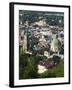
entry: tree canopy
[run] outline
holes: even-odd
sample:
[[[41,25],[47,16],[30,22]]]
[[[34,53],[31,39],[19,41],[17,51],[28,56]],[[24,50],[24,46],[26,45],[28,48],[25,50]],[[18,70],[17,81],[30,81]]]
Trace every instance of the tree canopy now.
[[[51,25],[63,25],[64,23],[64,13],[62,12],[53,12],[39,11],[30,11],[24,10],[20,10],[19,13],[19,18],[21,21],[21,18],[23,23],[26,23],[24,22],[28,20],[31,24],[32,23],[36,22],[42,19],[46,19],[46,23],[50,24]],[[23,16],[20,15],[21,13],[22,15]],[[59,21],[60,19],[60,23]]]

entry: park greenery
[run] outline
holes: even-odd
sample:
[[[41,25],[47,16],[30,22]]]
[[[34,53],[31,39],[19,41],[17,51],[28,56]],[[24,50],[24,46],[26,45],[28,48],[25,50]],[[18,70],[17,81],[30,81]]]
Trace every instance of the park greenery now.
[[[54,61],[55,60],[57,60],[58,63],[57,65],[53,67],[48,69],[48,70],[41,74],[38,74],[38,62],[41,60],[47,59],[47,57],[45,56],[39,56],[33,55],[22,53],[20,53],[19,58],[19,79],[28,79],[41,78],[48,78],[59,77],[63,77],[64,75],[64,60],[58,60],[57,59],[57,58],[54,57]]]

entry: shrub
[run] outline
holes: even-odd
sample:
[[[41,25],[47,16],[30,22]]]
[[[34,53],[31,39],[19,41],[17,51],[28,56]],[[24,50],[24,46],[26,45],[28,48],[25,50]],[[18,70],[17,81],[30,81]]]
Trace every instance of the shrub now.
[[[20,79],[24,79],[35,78],[37,77],[37,72],[38,70],[37,65],[37,61],[36,61],[34,56],[24,55],[22,59],[22,55],[20,58],[20,67],[19,71],[20,69],[20,73],[19,76],[20,74]],[[22,67],[21,68],[21,66],[22,66]]]
[[[39,75],[41,76],[38,77],[42,78],[46,78],[59,77],[64,77],[64,62],[65,61],[61,60],[58,65],[57,65],[54,67],[49,69],[43,73]]]
[[[53,59],[55,63],[59,63],[61,58],[58,56],[54,55],[53,58]]]

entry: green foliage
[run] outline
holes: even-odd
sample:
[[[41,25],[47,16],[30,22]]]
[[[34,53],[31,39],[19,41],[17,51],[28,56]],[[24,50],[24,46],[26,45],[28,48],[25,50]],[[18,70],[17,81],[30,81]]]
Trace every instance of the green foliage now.
[[[55,62],[59,63],[61,58],[58,56],[54,55],[53,58],[54,62]]]
[[[36,78],[46,78],[59,77],[63,77],[64,75],[64,60],[60,60],[60,58],[56,56],[53,57],[53,59],[56,63],[57,62],[59,63],[55,66],[49,69],[43,73],[42,74],[38,74],[38,62],[42,60],[47,59],[47,57],[43,56],[38,56],[22,53],[24,54],[19,54],[19,79],[29,79],[33,78],[31,79]]]
[[[64,63],[62,59],[59,64],[54,67],[49,69],[40,75],[40,78],[46,78],[59,77],[64,77]]]
[[[23,78],[33,78],[37,77],[37,69],[38,71],[36,63],[33,57],[29,57],[31,58],[28,58],[28,65],[25,67],[25,71],[23,73]]]
[[[26,55],[20,54],[19,59],[19,78],[22,78],[23,76],[23,70],[24,72],[26,65],[27,67],[28,60],[27,62],[28,58]]]
[[[19,70],[20,71],[19,74],[19,79],[24,79],[33,78],[37,77],[37,72],[38,70],[37,65],[37,61],[34,59],[36,58],[27,54],[23,55],[20,56]]]
[[[25,54],[25,48],[24,50],[23,46],[19,46],[19,55],[21,55]]]

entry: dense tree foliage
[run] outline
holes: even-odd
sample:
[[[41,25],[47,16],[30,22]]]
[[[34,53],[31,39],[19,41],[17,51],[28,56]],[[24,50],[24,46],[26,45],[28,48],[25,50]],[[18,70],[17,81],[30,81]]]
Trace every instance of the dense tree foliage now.
[[[19,14],[23,14],[22,18],[21,16],[19,17],[20,21],[22,19],[23,23],[27,20],[31,23],[33,23],[40,20],[44,18],[45,20],[46,18],[46,22],[51,25],[59,25],[63,26],[64,22],[64,13],[60,12],[49,12],[35,11],[27,11],[21,10],[20,9]],[[61,20],[61,22],[58,21]]]
[[[38,56],[26,54],[24,53],[25,54],[20,54],[19,59],[19,79],[29,79],[33,78],[31,79],[36,78],[48,78],[52,77],[50,78],[55,77],[63,77],[64,75],[64,61],[62,60],[59,59],[61,58],[54,56],[53,58],[55,62],[58,62],[58,64],[52,68],[48,69],[48,70],[41,74],[38,74],[38,62],[42,60],[47,59],[45,56]]]
[[[37,64],[37,60],[35,60],[35,56],[32,56],[28,54],[23,54],[25,55],[21,54],[19,58],[20,59],[19,62],[19,78],[22,79],[35,78],[37,77],[37,70],[38,72]]]
[[[64,61],[62,60],[60,60],[60,63],[54,67],[49,69],[45,72],[41,74],[40,73],[40,78],[46,78],[59,77],[64,77]]]

